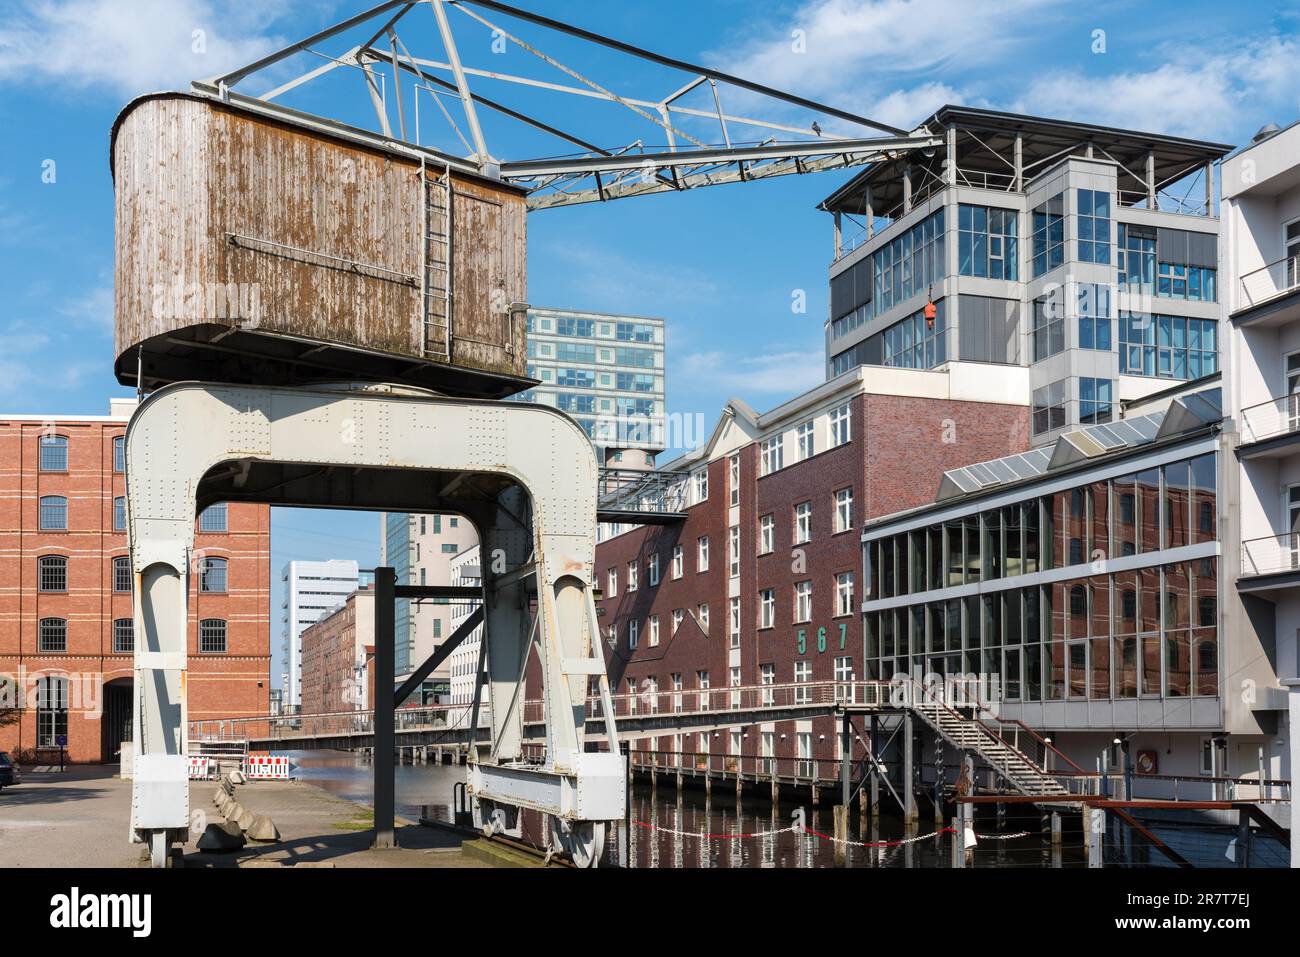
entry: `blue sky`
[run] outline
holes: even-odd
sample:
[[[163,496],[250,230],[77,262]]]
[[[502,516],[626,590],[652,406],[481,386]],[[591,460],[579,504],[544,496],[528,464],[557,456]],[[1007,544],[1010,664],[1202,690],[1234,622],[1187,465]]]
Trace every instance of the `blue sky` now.
[[[1288,123],[1300,116],[1300,13],[1294,3],[1139,3],[1012,0],[994,5],[957,0],[669,0],[594,4],[555,0],[517,0],[533,10],[684,59],[701,62],[908,129],[944,103],[959,103],[1240,143],[1266,122]],[[109,395],[125,394],[112,378],[112,188],[107,158],[109,126],[130,97],[231,69],[365,8],[366,0],[0,0],[0,295],[0,411],[15,413],[104,413]],[[529,221],[529,298],[534,304],[660,316],[668,320],[668,411],[703,415],[708,427],[731,395],[765,409],[820,381],[831,227],[814,205],[848,177],[840,172],[536,213]],[[367,568],[378,559],[378,518],[370,515],[335,516],[284,509],[273,516],[273,569],[292,558],[355,557]],[[626,66],[609,53],[554,39],[546,49],[617,91],[650,98],[674,89],[673,78],[657,69]],[[469,64],[541,76],[529,55],[515,46],[494,55],[480,27],[457,15],[455,30]],[[545,114],[603,146],[620,146],[634,134],[626,120],[581,104]],[[501,158],[518,160],[568,150],[489,123],[489,144]],[[366,123],[363,102],[325,88],[293,104]],[[488,13],[526,40],[542,40],[541,32]],[[806,313],[790,310],[796,290],[806,293]],[[780,109],[772,117],[802,123],[798,110]],[[795,31],[802,31],[803,53],[792,50]]]

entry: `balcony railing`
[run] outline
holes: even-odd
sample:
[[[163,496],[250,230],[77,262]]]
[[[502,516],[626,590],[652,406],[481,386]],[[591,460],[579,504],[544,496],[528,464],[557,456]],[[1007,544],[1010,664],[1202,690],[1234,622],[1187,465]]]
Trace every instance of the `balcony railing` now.
[[[1243,275],[1240,280],[1244,304],[1248,306],[1253,306],[1294,290],[1300,285],[1300,256],[1292,256],[1268,264],[1258,269]]]
[[[1294,432],[1300,431],[1300,394],[1290,394],[1271,399],[1265,403],[1243,408],[1241,415],[1241,442],[1246,444]]]
[[[1300,532],[1291,532],[1280,535],[1243,541],[1241,576],[1265,575],[1291,571],[1300,571]]]

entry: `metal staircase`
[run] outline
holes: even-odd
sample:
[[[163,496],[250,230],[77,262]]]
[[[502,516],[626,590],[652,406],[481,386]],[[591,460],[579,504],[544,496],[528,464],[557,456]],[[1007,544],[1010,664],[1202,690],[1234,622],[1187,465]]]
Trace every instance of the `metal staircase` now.
[[[999,774],[1020,793],[1030,797],[1064,797],[1071,793],[1050,770],[1026,754],[978,717],[979,707],[974,708],[974,715],[967,716],[932,695],[919,685],[915,685],[916,691],[912,711],[953,747],[974,753]]]

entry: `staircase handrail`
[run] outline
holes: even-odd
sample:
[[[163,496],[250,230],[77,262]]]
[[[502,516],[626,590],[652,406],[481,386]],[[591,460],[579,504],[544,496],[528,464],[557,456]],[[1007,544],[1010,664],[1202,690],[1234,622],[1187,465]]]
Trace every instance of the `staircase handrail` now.
[[[921,694],[959,720],[973,726],[981,731],[996,743],[1018,756],[1038,773],[1050,777],[1052,772],[1041,766],[1012,743],[977,718],[968,718],[958,712],[944,701],[930,694],[921,683],[909,676],[906,680],[919,688]],[[1001,769],[1005,777],[1010,777],[1009,767]],[[990,756],[984,755],[986,760]]]

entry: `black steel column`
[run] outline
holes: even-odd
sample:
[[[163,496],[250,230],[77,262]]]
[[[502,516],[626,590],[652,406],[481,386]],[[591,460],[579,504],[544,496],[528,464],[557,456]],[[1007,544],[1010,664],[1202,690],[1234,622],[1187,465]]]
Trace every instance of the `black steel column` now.
[[[374,819],[374,848],[392,848],[396,846],[394,827],[395,774],[394,769],[395,727],[394,700],[395,570],[390,567],[375,568],[374,597],[375,620],[374,625],[375,656],[374,661],[375,673],[373,711],[374,749],[373,771]]]

